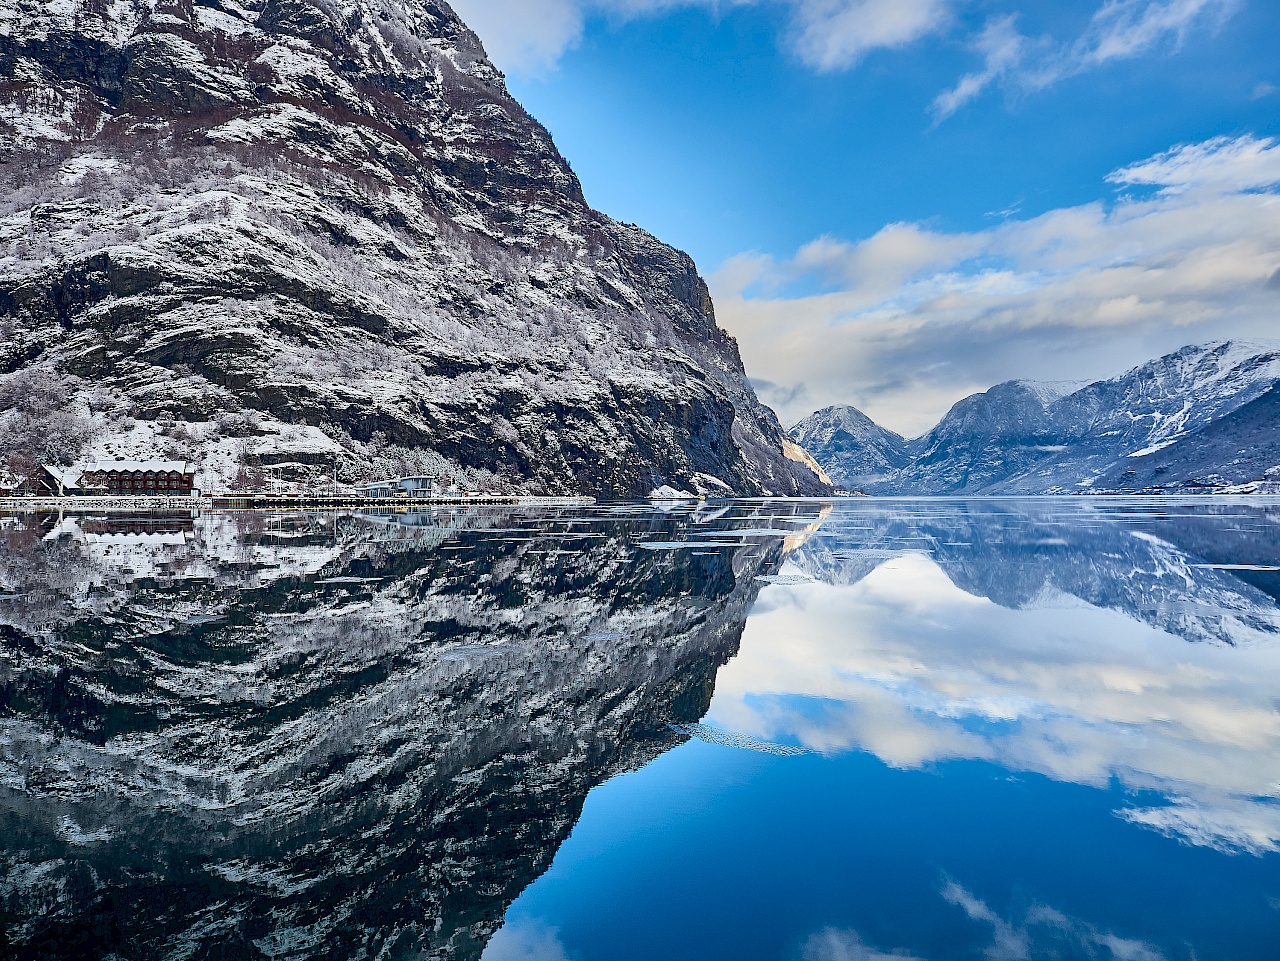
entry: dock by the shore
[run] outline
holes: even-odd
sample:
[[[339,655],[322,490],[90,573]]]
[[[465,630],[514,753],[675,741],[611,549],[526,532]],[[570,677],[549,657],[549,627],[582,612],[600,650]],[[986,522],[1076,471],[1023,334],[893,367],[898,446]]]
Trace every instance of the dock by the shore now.
[[[596,499],[588,497],[545,497],[495,494],[376,497],[319,494],[275,495],[233,494],[181,496],[118,495],[114,496],[63,497],[0,497],[0,511],[112,512],[281,510],[338,510],[427,508],[447,506],[509,505],[516,506],[590,506]]]

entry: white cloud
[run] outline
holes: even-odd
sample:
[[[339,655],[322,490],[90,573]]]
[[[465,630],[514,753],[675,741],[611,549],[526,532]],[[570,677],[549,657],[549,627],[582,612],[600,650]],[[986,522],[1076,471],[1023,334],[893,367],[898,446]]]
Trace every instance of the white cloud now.
[[[1029,961],[1033,958],[1088,957],[1103,961],[1166,961],[1165,955],[1149,943],[1104,932],[1089,923],[1072,918],[1060,911],[1040,904],[1033,904],[1019,923],[1004,919],[985,902],[953,880],[946,880],[941,893],[944,900],[960,909],[972,920],[992,927],[992,939],[982,952],[987,961]],[[801,955],[803,961],[921,961],[903,949],[887,953],[868,947],[857,931],[828,927],[809,936],[803,945]]]
[[[1015,16],[1010,15],[991,20],[973,42],[973,48],[983,56],[984,65],[981,70],[963,76],[955,87],[940,94],[933,102],[932,111],[937,119],[944,119],[977,97],[993,83],[1005,77],[1020,66],[1026,58],[1028,47],[1032,42],[1017,30]]]
[[[1208,188],[1226,191],[1246,191],[1272,187],[1280,183],[1280,148],[1275,140],[1247,136],[1234,139],[1221,136],[1199,144],[1182,145],[1144,161],[1118,170],[1107,177],[1109,182],[1127,185],[1159,186],[1166,193],[1181,193],[1189,189]]]
[[[1156,45],[1170,41],[1181,45],[1195,22],[1205,17],[1225,18],[1238,4],[1238,0],[1108,0],[1094,16],[1088,29],[1072,48],[1067,69],[1101,64],[1118,59],[1127,59],[1146,52]]]
[[[490,939],[482,955],[481,961],[569,961],[568,955],[560,941],[557,930],[537,921],[525,920],[503,925]]]
[[[1166,961],[1165,955],[1152,945],[1139,940],[1122,938],[1113,934],[1100,932],[1092,925],[1069,917],[1058,910],[1041,905],[1033,905],[1018,926],[1001,917],[983,901],[954,881],[948,881],[942,893],[944,899],[960,908],[973,920],[992,925],[993,941],[983,952],[988,961],[1027,961],[1031,958],[1077,956],[1101,959],[1108,956],[1111,961]]]
[[[802,949],[802,961],[919,961],[921,960],[903,951],[896,951],[889,953],[879,951],[867,946],[856,931],[839,929],[829,927],[813,934],[807,938]]]
[[[892,289],[924,269],[935,268],[974,256],[981,250],[982,238],[969,235],[948,235],[931,232],[915,224],[899,223],[886,226],[870,239],[854,245],[829,237],[821,238],[802,247],[794,258],[794,267],[800,271],[824,275],[829,279],[860,285]]]
[[[894,767],[914,768],[949,759],[989,760],[1010,771],[1034,771],[1059,781],[1103,788],[1117,780],[1132,792],[1157,792],[1174,803],[1119,811],[1133,822],[1208,848],[1262,852],[1280,851],[1280,810],[1273,801],[1280,778],[1280,726],[1269,681],[1280,667],[1280,650],[1274,642],[1279,622],[1259,608],[1221,606],[1234,644],[1193,643],[1118,610],[1097,607],[1046,583],[1018,610],[966,592],[947,576],[958,571],[981,578],[982,553],[945,571],[937,560],[897,544],[898,557],[865,561],[856,556],[863,536],[842,539],[838,528],[809,540],[784,573],[825,572],[829,581],[769,588],[746,627],[737,656],[719,671],[708,720],[719,727],[770,741],[797,742],[825,754],[867,750]],[[1144,542],[1133,568],[1164,570],[1171,582],[1192,574],[1176,551]],[[1015,939],[1001,935],[995,941],[1014,957]],[[1198,598],[1215,589],[1202,583],[1186,589]],[[970,905],[972,918],[995,922]]]
[[[585,23],[585,10],[581,0],[451,0],[453,8],[481,38],[491,59],[503,69],[537,73],[553,67],[562,55],[580,40]]]
[[[945,900],[962,908],[971,919],[989,924],[993,927],[993,942],[983,953],[989,961],[1030,961],[1030,939],[1025,931],[1016,929],[1013,925],[1001,918],[982,901],[952,880],[944,888],[942,893]]]
[[[959,398],[1007,379],[1075,380],[1108,376],[1188,343],[1226,337],[1274,338],[1280,293],[1271,281],[1280,269],[1280,199],[1276,190],[1280,143],[1245,136],[1180,147],[1111,174],[1113,184],[1159,188],[1150,197],[1053,210],[1032,219],[1012,220],[970,235],[945,233],[910,224],[894,224],[856,244],[821,237],[784,262],[754,254],[734,258],[709,277],[720,321],[739,341],[748,371],[775,386],[776,396],[795,398],[778,411],[786,424],[830,403],[851,403],[902,434],[922,434]],[[777,292],[800,282],[821,287],[819,291],[791,297]]]
[[[870,51],[881,48],[900,48],[943,28],[949,20],[949,0],[796,0],[794,46],[802,61],[821,71],[844,69],[855,64]]]
[[[1118,61],[1138,57],[1166,45],[1179,48],[1194,27],[1203,25],[1216,26],[1239,6],[1239,0],[1107,0],[1096,12],[1084,32],[1070,44],[1047,37],[1032,38],[1019,33],[1014,15],[995,17],[971,43],[983,59],[983,68],[962,77],[955,87],[940,94],[931,106],[936,120],[943,120],[996,83],[1016,92],[1040,90],[1066,78]]]
[[[617,21],[666,13],[679,8],[701,7],[717,13],[731,7],[770,4],[789,9],[789,46],[803,63],[823,72],[851,67],[872,50],[901,48],[948,25],[951,0],[453,0],[453,7],[480,36],[493,60],[504,69],[535,73],[547,70],[580,41],[587,20],[594,15]]]

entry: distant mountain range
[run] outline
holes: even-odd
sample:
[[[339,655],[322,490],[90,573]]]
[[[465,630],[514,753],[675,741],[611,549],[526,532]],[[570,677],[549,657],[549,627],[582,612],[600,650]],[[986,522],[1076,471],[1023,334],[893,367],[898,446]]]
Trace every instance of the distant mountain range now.
[[[814,456],[837,485],[876,494],[1024,494],[1113,492],[1237,492],[1280,491],[1280,344],[1225,341],[1189,346],[1110,379],[1088,384],[1010,381],[961,400],[924,436],[909,440],[879,426],[854,407],[838,406],[820,410],[791,428],[791,437]]]

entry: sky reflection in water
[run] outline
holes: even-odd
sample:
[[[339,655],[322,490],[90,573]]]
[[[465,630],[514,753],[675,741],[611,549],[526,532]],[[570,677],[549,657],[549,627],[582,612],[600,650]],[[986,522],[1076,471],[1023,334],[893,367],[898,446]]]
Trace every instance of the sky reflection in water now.
[[[596,789],[551,869],[514,904],[484,958],[789,958],[803,961],[1088,958],[1134,961],[1276,958],[1280,923],[1280,574],[1280,505],[1059,502],[873,502],[840,504],[761,588],[735,657],[719,670],[706,723],[722,731],[812,749],[811,757],[778,757],[694,741]]]
[[[1280,536],[1280,502],[1027,500],[604,505],[588,510],[481,507],[395,512],[0,517],[0,959],[412,959],[587,961],[730,958],[769,961],[1274,961],[1280,937]]]

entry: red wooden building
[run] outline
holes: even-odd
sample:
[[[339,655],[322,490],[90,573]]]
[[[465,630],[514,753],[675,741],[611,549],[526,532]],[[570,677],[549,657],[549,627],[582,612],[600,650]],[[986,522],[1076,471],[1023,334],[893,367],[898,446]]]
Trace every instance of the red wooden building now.
[[[168,461],[106,461],[89,464],[84,470],[82,483],[86,486],[101,488],[112,495],[189,496],[193,493],[195,468],[184,462]]]

